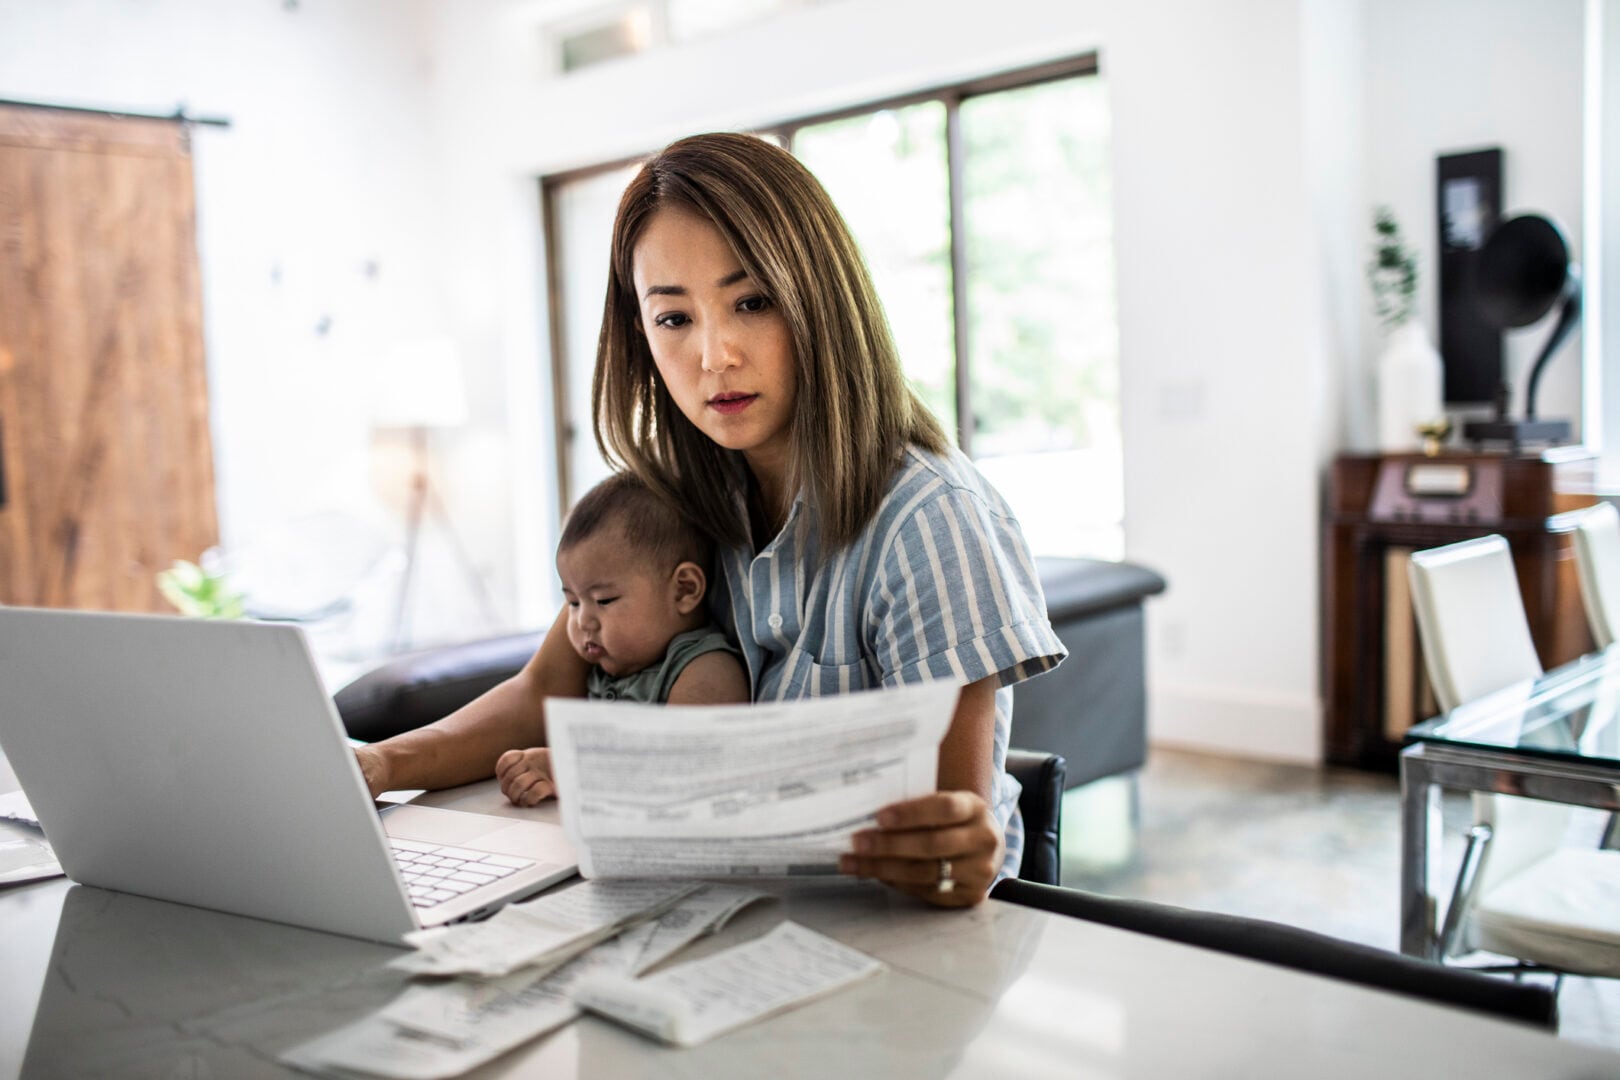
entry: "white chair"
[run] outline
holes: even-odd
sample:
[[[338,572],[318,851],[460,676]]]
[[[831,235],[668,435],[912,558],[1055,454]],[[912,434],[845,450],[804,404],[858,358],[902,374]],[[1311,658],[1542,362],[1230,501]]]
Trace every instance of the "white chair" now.
[[[1584,607],[1596,648],[1602,650],[1613,644],[1620,629],[1620,511],[1611,503],[1599,502],[1581,516],[1573,537],[1579,583]],[[1605,848],[1620,848],[1620,813],[1610,815],[1603,843]]]
[[[1606,648],[1615,641],[1620,629],[1620,514],[1612,503],[1601,502],[1583,513],[1573,537],[1581,594],[1594,641],[1599,649]]]
[[[1516,797],[1476,794],[1473,799],[1475,822],[1440,936],[1440,959],[1478,948],[1558,971],[1587,975],[1620,976],[1620,852],[1561,846],[1574,808],[1562,804]],[[1425,664],[1441,708],[1446,710],[1542,673],[1530,635],[1508,544],[1498,535],[1413,553],[1409,571]]]

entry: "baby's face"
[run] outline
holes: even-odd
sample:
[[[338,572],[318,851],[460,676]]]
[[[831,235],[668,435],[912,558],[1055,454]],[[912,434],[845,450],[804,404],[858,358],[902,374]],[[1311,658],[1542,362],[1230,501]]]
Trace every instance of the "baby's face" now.
[[[624,542],[616,529],[609,528],[557,554],[557,566],[569,612],[568,636],[578,655],[613,676],[628,675],[658,662],[672,638],[686,629],[686,617],[679,612],[673,568],[666,574],[648,565],[646,559]]]

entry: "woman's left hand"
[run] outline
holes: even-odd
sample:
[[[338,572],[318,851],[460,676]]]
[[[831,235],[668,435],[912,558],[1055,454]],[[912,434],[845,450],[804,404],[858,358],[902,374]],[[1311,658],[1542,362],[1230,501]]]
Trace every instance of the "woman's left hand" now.
[[[878,828],[858,832],[853,836],[854,853],[840,857],[840,872],[882,881],[904,892],[939,906],[971,906],[985,899],[1001,867],[1005,840],[983,797],[967,791],[941,791],[884,807],[877,815]]]

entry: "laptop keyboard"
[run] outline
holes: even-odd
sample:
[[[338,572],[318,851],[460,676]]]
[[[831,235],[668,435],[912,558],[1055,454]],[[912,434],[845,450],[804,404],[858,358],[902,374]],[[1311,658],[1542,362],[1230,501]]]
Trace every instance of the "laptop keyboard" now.
[[[534,864],[532,860],[390,837],[389,844],[406,886],[413,906],[420,909],[430,908],[484,885],[490,884]]]

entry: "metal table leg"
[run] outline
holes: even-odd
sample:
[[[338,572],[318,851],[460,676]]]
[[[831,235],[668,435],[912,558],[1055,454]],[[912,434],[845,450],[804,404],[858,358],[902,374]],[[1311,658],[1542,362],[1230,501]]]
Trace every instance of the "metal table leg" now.
[[[1400,759],[1402,840],[1400,910],[1400,949],[1404,954],[1425,959],[1436,959],[1436,902],[1430,888],[1435,878],[1441,851],[1441,789],[1435,782],[1419,745],[1403,750]]]

